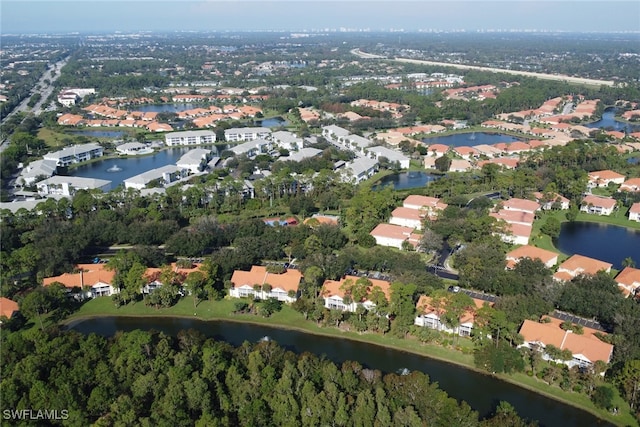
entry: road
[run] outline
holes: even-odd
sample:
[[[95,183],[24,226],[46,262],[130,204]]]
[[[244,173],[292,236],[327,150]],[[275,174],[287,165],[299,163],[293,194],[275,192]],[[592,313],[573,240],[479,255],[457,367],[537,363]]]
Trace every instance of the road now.
[[[29,93],[29,96],[23,99],[21,103],[2,119],[2,125],[9,118],[18,113],[29,111],[28,103],[32,95],[38,92],[41,94],[41,98],[31,111],[35,116],[41,114],[43,104],[54,90],[53,82],[59,77],[61,68],[67,63],[69,57],[67,57],[53,64],[46,70]],[[2,140],[0,143],[0,155],[8,145],[8,140]],[[57,73],[53,76],[53,71]],[[49,81],[48,85],[45,80]]]
[[[565,81],[571,83],[600,86],[602,85],[612,87],[616,82],[609,80],[602,80],[570,76],[558,74],[550,74],[504,69],[497,68],[438,62],[405,58],[394,58],[392,59],[401,62],[438,66],[450,67],[459,69],[474,70],[497,73],[504,73],[557,81]],[[384,57],[360,51],[359,49],[354,49],[350,52],[362,58],[371,59]]]

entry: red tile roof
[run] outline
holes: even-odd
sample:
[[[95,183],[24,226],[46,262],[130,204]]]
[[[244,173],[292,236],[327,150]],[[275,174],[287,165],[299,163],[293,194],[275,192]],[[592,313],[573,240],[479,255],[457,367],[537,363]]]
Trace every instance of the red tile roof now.
[[[342,288],[345,281],[350,280],[354,283],[363,278],[356,276],[347,275],[338,281],[331,280],[327,280],[323,283],[322,292],[322,296],[325,297],[338,296],[342,298],[346,295]],[[387,300],[390,300],[390,282],[376,279],[364,278],[372,284],[367,288],[368,294],[377,286],[383,291]]]
[[[0,297],[0,316],[3,316],[10,320],[14,313],[19,311],[18,303],[14,301],[4,297]]]
[[[235,287],[240,287],[246,285],[250,286],[268,284],[274,288],[278,288],[287,291],[293,291],[297,292],[299,287],[300,282],[303,276],[298,270],[291,269],[281,274],[269,273],[266,267],[253,265],[250,271],[235,270],[232,276],[231,281]]]

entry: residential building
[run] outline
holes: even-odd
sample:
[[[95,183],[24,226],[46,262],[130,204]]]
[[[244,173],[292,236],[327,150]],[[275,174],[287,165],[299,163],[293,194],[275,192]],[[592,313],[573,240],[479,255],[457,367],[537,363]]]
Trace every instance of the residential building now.
[[[72,164],[90,160],[91,159],[103,156],[104,148],[98,144],[94,143],[87,143],[89,144],[76,145],[54,152],[46,154],[42,157],[46,160],[51,160],[56,162],[56,166],[65,167]]]
[[[340,142],[351,133],[347,130],[338,126],[332,125],[322,127],[322,136],[334,142]]]
[[[632,267],[625,267],[615,278],[615,280],[618,285],[620,289],[626,297],[639,295],[640,291],[637,289],[640,289],[640,269]]]
[[[579,275],[596,275],[599,271],[610,272],[612,264],[599,260],[576,254],[575,254],[559,265],[557,272],[552,276],[559,281],[569,281],[578,276]]]
[[[616,172],[609,170],[602,170],[600,171],[594,171],[588,173],[588,182],[591,187],[607,187],[611,183],[621,185],[626,179],[625,175],[620,174]]]
[[[416,310],[417,314],[414,321],[415,325],[462,336],[470,336],[474,325],[476,311],[481,308],[486,304],[491,306],[494,304],[478,299],[472,298],[474,304],[466,308],[459,318],[459,325],[452,327],[441,321],[441,316],[446,313],[448,307],[443,303],[435,303],[431,297],[425,295],[421,295],[416,305]]]
[[[181,266],[174,262],[167,266],[156,268],[147,268],[144,274],[146,280],[146,284],[140,290],[142,294],[148,294],[163,286],[162,277],[163,269],[168,267],[175,276],[176,281],[181,287],[189,274],[196,271],[200,271],[201,264],[195,263],[188,266]]]
[[[229,291],[230,296],[236,298],[250,298],[265,299],[274,298],[280,301],[291,303],[296,301],[298,295],[300,282],[303,277],[299,270],[289,269],[280,274],[268,272],[267,267],[253,265],[250,271],[235,270],[231,278],[233,286]]]
[[[565,330],[561,328],[562,321],[557,319],[545,318],[550,320],[540,322],[525,320],[520,329],[519,333],[524,339],[524,343],[518,347],[525,347],[541,351],[543,359],[565,364],[570,368],[576,366],[583,368],[591,367],[598,361],[610,363],[613,352],[614,346],[600,340],[596,334],[606,335],[605,333],[583,326],[581,334],[569,329]],[[569,360],[553,359],[547,352],[550,345],[560,350],[569,350],[573,357]]]
[[[565,197],[557,193],[552,193],[534,192],[533,195],[538,203],[541,205],[541,209],[546,210],[558,209],[563,210],[569,209],[569,205],[570,201]]]
[[[606,216],[611,215],[616,206],[616,200],[612,198],[608,197],[598,196],[591,194],[587,194],[583,199],[581,203],[580,210],[587,213],[591,214],[604,215]]]
[[[144,144],[137,142],[130,142],[121,144],[116,147],[116,151],[121,155],[130,155],[147,154],[153,152],[151,148]]]
[[[70,295],[78,296],[83,298],[88,297],[93,298],[99,296],[109,296],[120,291],[112,286],[115,271],[106,269],[102,262],[97,264],[78,264],[76,267],[76,273],[65,273],[61,275],[52,277],[43,278],[43,286],[50,286],[54,283],[58,283],[62,284]]]
[[[424,220],[425,212],[416,209],[412,209],[404,207],[398,207],[393,211],[388,223],[396,225],[410,228],[420,230],[422,229],[422,221]]]
[[[513,198],[499,203],[502,205],[502,209],[506,210],[515,211],[525,212],[533,214],[540,209],[540,205],[535,201],[517,198]]]
[[[638,202],[633,204],[630,208],[628,212],[630,222],[631,221],[635,221],[640,222],[640,202]]]
[[[99,190],[107,193],[111,188],[112,181],[107,180],[70,176],[60,176],[56,175],[41,181],[36,184],[38,194],[43,196],[52,195],[59,195],[69,197],[73,196],[78,190]]]
[[[278,158],[279,161],[290,161],[299,162],[305,159],[315,157],[321,154],[322,150],[314,148],[309,147],[305,147],[300,149],[299,151],[289,153],[289,156],[283,157]]]
[[[225,140],[228,142],[239,142],[252,141],[258,139],[268,139],[271,135],[271,129],[264,127],[246,127],[242,128],[231,128],[225,130]]]
[[[367,157],[358,157],[350,162],[346,163],[343,169],[342,177],[343,181],[350,182],[354,184],[357,184],[369,178],[375,174],[378,169],[378,161]]]
[[[528,245],[530,237],[532,230],[532,226],[514,223],[506,223],[505,232],[499,234],[501,240],[507,243],[515,245]]]
[[[200,148],[196,148],[198,149],[193,149],[184,154],[177,162],[176,164],[179,168],[184,169],[188,169],[192,173],[196,173],[200,172],[205,169],[210,158],[211,154],[211,150]]]
[[[376,304],[372,299],[373,292],[378,289],[383,293],[386,300],[390,301],[390,282],[383,280],[347,275],[338,281],[332,280],[326,280],[322,286],[321,295],[324,300],[324,306],[329,309],[355,312],[358,306],[362,306],[369,310],[374,309]],[[366,288],[365,296],[359,301],[354,301],[350,294],[349,287],[356,285],[357,287],[357,282],[365,284]],[[345,298],[348,294],[349,298]]]
[[[540,260],[548,269],[556,265],[558,261],[558,254],[554,252],[528,245],[524,245],[511,251],[506,254],[507,268],[512,269],[522,259],[528,258],[534,260]]]
[[[386,223],[382,223],[377,226],[369,234],[375,238],[377,244],[383,246],[394,247],[398,249],[402,249],[403,242],[407,241],[415,247],[419,244],[421,236],[414,232],[414,228]]]
[[[153,182],[156,181],[159,186],[164,187],[187,176],[188,176],[188,170],[174,165],[167,165],[162,167],[151,170],[124,180],[125,188],[143,189]]]
[[[276,146],[291,151],[296,151],[303,148],[304,143],[303,139],[299,137],[293,133],[288,131],[276,131],[271,134],[271,139]]]
[[[490,212],[489,215],[499,220],[502,220],[510,224],[517,224],[529,226],[533,224],[535,217],[533,213],[523,211],[507,210],[503,209],[496,212]]]
[[[25,186],[30,186],[39,180],[51,177],[57,172],[57,160],[53,160],[40,159],[42,160],[37,160],[30,163],[20,172],[20,175],[17,180],[17,184]]]
[[[367,150],[375,159],[379,161],[381,157],[385,157],[389,162],[393,163],[397,163],[401,169],[408,169],[410,165],[410,158],[406,156],[400,152],[383,146],[376,146],[367,148]]]
[[[10,319],[19,311],[19,307],[18,303],[10,299],[4,297],[0,297],[0,318]],[[0,325],[2,322],[0,319]]]
[[[273,144],[271,141],[261,138],[253,139],[230,148],[231,151],[237,156],[243,154],[250,158],[254,157],[260,154],[267,154],[273,148]]]
[[[403,203],[403,207],[411,209],[416,209],[425,212],[425,215],[433,219],[442,211],[449,206],[438,198],[428,196],[414,195],[409,195],[404,199]]]
[[[640,192],[640,178],[632,178],[623,182],[619,188],[620,191],[639,192]]]
[[[208,130],[191,130],[187,131],[166,133],[165,138],[165,142],[167,146],[195,145],[212,144],[216,142],[216,135],[214,131]]]

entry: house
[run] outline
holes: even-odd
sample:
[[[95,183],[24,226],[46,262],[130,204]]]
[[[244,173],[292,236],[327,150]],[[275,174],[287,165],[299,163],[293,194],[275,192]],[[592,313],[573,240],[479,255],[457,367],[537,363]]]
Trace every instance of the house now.
[[[10,319],[19,311],[19,304],[14,301],[10,299],[4,297],[0,297],[0,319],[3,318]],[[0,324],[2,323],[1,319]]]
[[[602,170],[600,171],[594,171],[588,173],[588,184],[592,187],[607,187],[611,183],[618,184],[622,184],[626,179],[625,175],[620,174],[610,170]]]
[[[357,184],[373,176],[378,169],[378,161],[367,157],[358,157],[345,165],[342,174],[343,181]]]
[[[26,186],[30,186],[40,179],[51,177],[57,172],[57,160],[52,160],[40,159],[42,160],[37,160],[30,163],[21,171],[17,181],[18,184]]]
[[[569,209],[570,200],[565,197],[557,193],[552,193],[534,192],[533,195],[536,201],[541,205],[541,209],[546,210],[558,209],[563,210]]]
[[[499,220],[502,220],[510,224],[517,224],[529,226],[533,224],[535,217],[533,213],[523,211],[507,210],[503,209],[496,212],[490,212],[489,215]]]
[[[157,182],[159,186],[165,186],[173,182],[180,180],[188,175],[188,170],[174,165],[167,165],[162,167],[150,170],[143,173],[124,180],[125,188],[143,189],[154,182]]]
[[[620,289],[626,297],[638,295],[640,286],[640,269],[631,267],[625,267],[615,278],[615,280],[618,285]]]
[[[524,343],[519,346],[538,350],[543,353],[543,359],[565,364],[571,368],[575,366],[583,368],[591,367],[597,361],[610,362],[613,352],[614,346],[600,340],[595,334],[607,334],[584,326],[581,334],[569,329],[565,330],[561,328],[562,320],[548,318],[548,323],[525,320],[520,329],[519,334],[524,338]],[[548,354],[547,349],[550,345],[560,350],[569,350],[573,356],[570,360],[555,360]]]
[[[619,191],[640,192],[640,178],[632,178],[623,182],[619,188]]]
[[[402,249],[403,242],[407,241],[415,247],[418,245],[421,235],[414,233],[414,228],[386,223],[382,223],[377,226],[369,234],[375,238],[377,244],[383,246],[394,247],[398,249]]]
[[[590,214],[605,215],[607,216],[611,214],[616,206],[616,200],[612,198],[599,196],[588,194],[583,199],[580,207],[580,211],[585,212]]]
[[[392,213],[388,223],[409,228],[421,230],[422,228],[422,221],[424,220],[424,216],[425,212],[420,210],[407,208],[408,207],[397,207]]]
[[[602,261],[577,254],[572,256],[559,265],[557,272],[552,276],[559,281],[569,281],[578,276],[579,275],[595,275],[600,271],[610,272],[612,265],[613,264]]]
[[[97,264],[77,264],[75,273],[65,273],[61,275],[52,277],[43,278],[43,286],[49,286],[55,283],[60,283],[65,287],[70,295],[76,295],[93,298],[100,296],[110,296],[120,291],[112,286],[113,280],[115,276],[116,272],[105,268],[105,264],[99,263]]]
[[[425,212],[427,216],[434,217],[440,212],[447,208],[449,206],[447,204],[442,202],[439,198],[417,195],[409,195],[404,199],[403,203],[403,207],[411,209],[416,209]]]
[[[410,158],[398,151],[381,146],[368,147],[367,150],[372,157],[379,161],[381,157],[385,157],[391,164],[396,163],[402,169],[408,169],[410,165]]]
[[[72,164],[90,160],[91,159],[103,156],[104,148],[98,144],[94,143],[90,143],[86,144],[70,146],[55,152],[45,154],[43,157],[46,160],[52,160],[56,162],[56,166],[65,167]]]
[[[540,204],[534,201],[524,199],[516,198],[512,198],[501,203],[502,205],[502,209],[513,211],[527,212],[533,214],[540,209]]]
[[[200,271],[201,264],[197,263],[189,265],[188,267],[179,265],[174,262],[167,266],[156,268],[147,268],[144,274],[147,283],[140,290],[142,294],[148,294],[163,286],[161,279],[163,269],[168,267],[169,269],[175,276],[176,281],[181,285],[186,279],[189,274],[196,271]]]
[[[70,176],[62,176],[56,175],[39,182],[36,185],[38,193],[43,196],[54,195],[59,195],[69,197],[73,196],[79,190],[99,190],[107,193],[111,188],[112,181],[99,179]]]
[[[258,139],[268,139],[271,135],[271,129],[264,127],[246,127],[242,128],[231,128],[225,130],[225,140],[228,142],[239,142],[252,141]]]
[[[321,154],[322,150],[314,148],[308,147],[299,149],[301,150],[294,152],[290,152],[288,156],[284,157],[279,157],[277,161],[290,161],[299,162],[305,159],[315,157]]]
[[[428,155],[438,158],[441,157],[445,155],[450,151],[451,147],[443,144],[432,144],[428,146]]]
[[[554,252],[528,245],[524,245],[511,251],[506,254],[507,268],[510,269],[514,268],[517,263],[522,259],[528,258],[534,260],[539,259],[548,269],[556,265],[558,261],[558,254]]]
[[[351,133],[345,129],[338,126],[332,125],[322,127],[322,136],[331,141],[335,142],[339,142],[343,141],[345,137],[346,137]]]
[[[288,131],[276,131],[271,134],[271,139],[275,145],[281,148],[291,151],[296,151],[303,148],[304,142],[302,138],[300,138],[293,133]]]
[[[190,150],[186,153],[178,160],[176,164],[179,168],[188,170],[192,173],[197,173],[202,171],[206,167],[211,155],[211,150],[200,148]]]
[[[528,245],[532,229],[532,225],[526,225],[515,223],[506,223],[505,232],[497,234],[500,236],[501,240],[507,243],[517,245]]]
[[[635,221],[640,222],[640,202],[638,202],[633,204],[630,208],[628,212],[630,222],[631,221]]]
[[[415,317],[414,324],[418,326],[427,327],[432,329],[462,336],[470,336],[473,328],[476,311],[481,308],[486,304],[493,305],[493,303],[489,303],[480,299],[472,298],[473,302],[473,306],[467,307],[458,320],[460,325],[452,327],[441,321],[441,316],[446,313],[446,303],[442,302],[436,304],[432,297],[421,295],[416,305],[417,316]]]
[[[216,135],[214,131],[206,130],[191,130],[187,131],[166,133],[165,138],[165,142],[167,146],[194,145],[212,144],[216,142]]]
[[[449,167],[449,172],[465,172],[470,170],[474,167],[473,166],[470,161],[462,159],[451,159],[451,163]]]
[[[290,269],[280,274],[268,272],[267,267],[253,265],[250,271],[235,270],[231,278],[233,286],[229,291],[230,296],[236,298],[250,298],[265,299],[274,298],[280,301],[291,303],[296,301],[299,290],[299,285],[302,278],[302,274],[299,270]]]
[[[116,151],[121,155],[131,155],[148,154],[154,151],[151,148],[144,144],[137,142],[130,142],[121,144],[116,147]]]
[[[384,297],[388,302],[390,299],[390,282],[383,280],[347,275],[338,281],[332,280],[326,280],[322,285],[321,295],[324,300],[324,306],[329,309],[355,312],[358,306],[363,306],[368,310],[375,309],[376,291],[381,291]],[[353,286],[357,286],[361,284],[364,285],[363,296],[360,301],[354,301],[352,296]]]
[[[236,156],[244,154],[248,157],[254,157],[260,154],[266,154],[272,149],[273,145],[271,141],[261,138],[253,139],[243,143],[230,148],[230,149]]]

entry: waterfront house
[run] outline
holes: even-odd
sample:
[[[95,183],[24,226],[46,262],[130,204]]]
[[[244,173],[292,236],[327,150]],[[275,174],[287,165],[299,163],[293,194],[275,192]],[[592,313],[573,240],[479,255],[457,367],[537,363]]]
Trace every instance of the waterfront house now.
[[[323,284],[321,292],[325,308],[346,311],[355,312],[358,306],[364,306],[368,311],[376,307],[375,299],[377,290],[382,291],[382,295],[388,302],[390,299],[390,282],[383,280],[347,275],[338,281],[332,280],[326,280]],[[360,289],[363,295],[359,301],[355,301],[353,295],[354,290],[360,285],[364,285],[364,289]]]
[[[552,193],[534,192],[533,195],[535,199],[541,206],[541,210],[548,210],[557,209],[564,210],[569,209],[570,200],[565,197],[557,193]]]
[[[615,278],[615,280],[618,285],[620,289],[626,297],[638,295],[640,287],[640,269],[632,267],[625,267]]]
[[[79,190],[99,190],[107,193],[111,188],[112,181],[93,178],[89,178],[70,176],[62,176],[56,175],[41,181],[36,184],[36,187],[39,194],[43,196],[54,195],[69,197],[73,196]]]
[[[424,219],[424,212],[416,209],[412,209],[404,207],[399,207],[393,210],[389,223],[392,224],[419,230],[422,229],[422,222]]]
[[[197,173],[202,171],[206,167],[211,155],[211,150],[200,148],[196,148],[198,149],[193,149],[184,154],[177,162],[176,164],[179,168],[188,170],[192,173]]]
[[[55,152],[45,154],[43,157],[46,160],[51,160],[56,162],[56,166],[65,167],[75,163],[86,161],[103,156],[104,148],[98,144],[94,143],[87,143],[89,144],[74,145]]]
[[[182,168],[175,165],[167,165],[159,168],[153,169],[143,173],[124,180],[124,184],[125,188],[143,189],[147,187],[147,185],[155,183],[162,187],[166,186],[187,176],[188,176],[188,169]]]
[[[369,155],[379,161],[381,157],[385,157],[391,164],[395,163],[402,169],[408,169],[410,165],[410,158],[406,156],[400,152],[386,147],[380,146],[375,146],[367,148]]]
[[[575,254],[560,264],[557,271],[553,276],[553,278],[559,281],[569,281],[578,276],[579,275],[596,275],[599,271],[610,272],[612,265],[611,263],[606,262],[581,255]]]
[[[65,273],[61,275],[52,277],[43,278],[43,286],[50,286],[54,283],[60,283],[65,287],[69,295],[73,296],[94,298],[100,296],[109,296],[118,293],[118,289],[113,287],[112,283],[115,276],[116,272],[105,268],[107,266],[103,263],[95,264],[78,264],[75,269],[76,273]]]
[[[241,128],[231,128],[225,130],[225,140],[228,142],[242,142],[251,141],[259,139],[268,139],[271,135],[271,129],[264,127],[245,127]]]
[[[583,199],[581,203],[580,210],[587,213],[592,214],[603,215],[607,216],[611,214],[616,206],[616,200],[612,198],[608,197],[599,196],[588,194]]]
[[[540,205],[535,201],[517,198],[512,198],[502,202],[501,201],[502,209],[506,210],[515,211],[525,212],[533,214],[540,209]]]
[[[631,221],[633,221],[640,222],[640,202],[638,202],[633,204],[630,208],[628,212],[630,222]]]
[[[596,334],[606,335],[605,333],[586,327],[582,327],[582,333],[568,329],[561,329],[562,320],[547,318],[541,322],[525,320],[520,329],[519,333],[523,338],[525,342],[518,347],[525,347],[541,351],[543,359],[565,364],[570,367],[590,368],[596,361],[611,362],[614,346],[600,340]],[[572,356],[570,360],[555,359],[549,353],[549,345],[561,350],[569,350]]]
[[[208,144],[212,144],[216,142],[216,135],[214,131],[206,130],[188,130],[190,131],[172,132],[165,135],[165,142],[167,146],[197,145]]]
[[[233,287],[229,289],[229,296],[236,298],[248,298],[265,299],[274,298],[280,301],[291,303],[296,301],[299,291],[299,286],[303,276],[300,271],[293,269],[289,269],[282,273],[270,273],[266,267],[253,265],[250,271],[235,270],[231,278]]]
[[[421,295],[416,305],[416,310],[417,314],[414,321],[415,325],[462,336],[470,336],[472,331],[477,310],[481,308],[486,304],[492,307],[493,303],[473,298],[473,305],[465,308],[464,312],[458,318],[459,325],[453,327],[448,325],[442,321],[442,317],[447,311],[446,303],[443,301],[435,302],[432,297]]]
[[[532,260],[540,260],[548,269],[556,265],[558,261],[558,254],[554,252],[528,245],[523,245],[511,251],[506,254],[507,268],[510,269],[515,268],[515,265],[523,259],[528,258]]]

